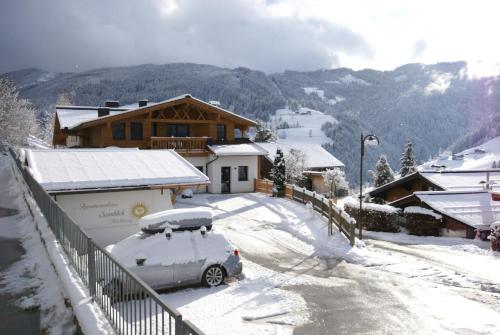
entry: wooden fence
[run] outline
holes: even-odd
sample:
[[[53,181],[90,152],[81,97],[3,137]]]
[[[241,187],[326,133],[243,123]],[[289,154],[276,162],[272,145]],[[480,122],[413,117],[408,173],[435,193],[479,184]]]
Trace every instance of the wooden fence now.
[[[341,233],[345,235],[349,240],[352,247],[355,241],[355,220],[331,201],[323,196],[302,188],[293,185],[287,184],[285,190],[285,197],[304,204],[310,202],[315,210],[323,216],[328,219],[328,233],[329,235],[333,234],[333,224],[337,227]],[[273,194],[273,182],[269,180],[255,179],[255,191],[263,193]]]

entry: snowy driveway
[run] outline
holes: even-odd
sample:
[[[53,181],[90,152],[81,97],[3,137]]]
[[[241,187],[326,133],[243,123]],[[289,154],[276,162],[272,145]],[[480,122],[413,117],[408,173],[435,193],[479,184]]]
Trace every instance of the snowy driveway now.
[[[500,326],[496,320],[500,320],[500,257],[460,239],[448,240],[450,245],[438,246],[433,244],[444,240],[424,240],[423,245],[405,245],[420,240],[402,241],[398,237],[395,243],[368,239],[366,248],[362,244],[351,249],[347,241],[337,233],[330,240],[326,235],[326,222],[301,204],[285,199],[277,199],[254,193],[234,195],[197,195],[192,199],[181,199],[176,207],[209,206],[215,210],[214,230],[221,231],[243,252],[245,279],[231,282],[225,286],[211,289],[191,288],[163,295],[168,301],[179,308],[182,313],[209,334],[231,333],[246,334],[489,334],[500,334]],[[386,236],[373,234],[369,236],[379,239]]]

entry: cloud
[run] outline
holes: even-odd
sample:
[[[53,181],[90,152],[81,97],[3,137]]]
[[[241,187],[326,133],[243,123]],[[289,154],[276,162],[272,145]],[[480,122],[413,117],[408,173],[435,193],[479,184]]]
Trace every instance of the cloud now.
[[[423,55],[427,48],[427,44],[424,39],[419,39],[413,46],[413,54],[412,59],[414,59],[414,60],[419,58]]]
[[[307,70],[337,66],[339,55],[367,59],[373,58],[373,49],[364,38],[347,27],[324,19],[301,17],[297,15],[276,17],[269,8],[274,3],[260,0],[202,0],[106,0],[46,0],[5,0],[0,7],[0,72],[27,67],[37,67],[54,71],[84,70],[104,66],[123,66],[147,63],[193,62],[211,64],[226,67],[244,66],[269,72],[278,72],[286,69]]]

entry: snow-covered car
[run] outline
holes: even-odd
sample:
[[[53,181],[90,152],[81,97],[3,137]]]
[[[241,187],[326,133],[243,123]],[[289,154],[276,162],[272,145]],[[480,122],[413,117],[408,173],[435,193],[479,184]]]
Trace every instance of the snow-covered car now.
[[[164,231],[166,227],[170,227],[173,231],[194,230],[199,229],[204,226],[207,230],[211,230],[212,227],[213,215],[212,211],[208,208],[204,207],[195,207],[191,208],[171,209],[144,216],[139,221],[139,225],[142,231],[152,233]]]
[[[136,274],[154,289],[161,289],[200,283],[206,286],[217,286],[223,283],[225,278],[239,275],[242,271],[242,263],[238,252],[221,233],[207,232],[205,228],[193,231],[181,231],[173,232],[167,227],[163,233],[152,233],[141,232],[124,239],[115,245],[107,246],[107,250],[126,267]]]

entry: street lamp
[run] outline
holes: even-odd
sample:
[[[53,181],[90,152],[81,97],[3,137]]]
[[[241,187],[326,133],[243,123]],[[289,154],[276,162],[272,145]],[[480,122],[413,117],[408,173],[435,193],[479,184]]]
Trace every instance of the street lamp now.
[[[362,202],[363,196],[362,192],[363,180],[363,161],[365,145],[375,146],[379,145],[380,142],[377,136],[373,134],[369,134],[365,136],[361,132],[360,145],[361,145],[360,152],[360,187],[359,202],[358,221],[359,239],[362,239]]]

